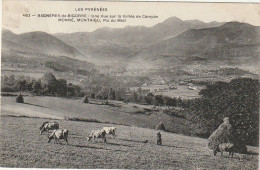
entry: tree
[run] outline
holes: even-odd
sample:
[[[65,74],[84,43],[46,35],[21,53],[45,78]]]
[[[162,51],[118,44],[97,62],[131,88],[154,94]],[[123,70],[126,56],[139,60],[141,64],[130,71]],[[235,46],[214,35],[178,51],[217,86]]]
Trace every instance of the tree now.
[[[163,104],[163,100],[162,95],[156,95],[152,97],[154,98],[153,99],[152,104],[156,106],[162,106]]]
[[[16,82],[15,77],[13,74],[11,75],[7,78],[6,85],[10,86],[14,86]]]
[[[98,94],[101,98],[102,99],[107,100],[109,96],[110,89],[104,86],[103,86],[99,92],[99,94]]]
[[[142,95],[138,95],[137,99],[138,103],[143,103],[143,96]]]
[[[25,86],[26,86],[26,91],[31,91],[29,92],[33,91],[32,86],[34,81],[28,81]]]
[[[152,104],[153,99],[154,95],[152,93],[148,93],[146,97],[145,98],[147,102],[147,104]]]
[[[17,86],[20,91],[25,91],[26,89],[26,84],[27,84],[26,80],[21,80],[17,82]]]
[[[140,87],[139,86],[137,90],[138,94],[142,94],[142,88]]]
[[[135,92],[132,93],[132,98],[133,102],[137,102],[138,100],[137,101],[138,96],[139,95]]]
[[[68,89],[63,91],[65,92],[66,91],[67,96],[73,96],[82,97],[85,95],[83,94],[85,93],[81,92],[81,88],[79,86],[75,85],[71,84],[73,83],[69,83],[68,82],[67,87],[66,89]],[[65,87],[65,83],[63,83],[64,85]]]
[[[115,100],[119,101],[122,100],[121,95],[121,91],[120,90],[116,90],[115,93]]]
[[[114,100],[115,100],[116,97],[115,92],[112,88],[110,88],[108,96],[109,99]]]
[[[40,80],[38,81],[34,81],[32,85],[32,89],[33,93],[40,94],[42,90],[41,84]]]
[[[163,104],[167,106],[177,106],[177,102],[176,98],[172,98],[165,96],[163,96]]]
[[[200,125],[205,131],[207,135],[213,132],[219,125],[224,117],[229,117],[232,125],[234,128],[234,134],[241,144],[258,145],[259,119],[259,81],[249,78],[241,78],[239,79],[235,79],[227,83],[222,83],[218,82],[214,84],[210,85],[204,90],[202,92],[203,96],[199,99],[195,99],[192,103],[190,101],[189,114],[193,116],[188,117],[190,120]]]
[[[91,98],[94,99],[95,97],[95,93],[93,91],[91,94]]]
[[[219,81],[217,82],[213,85],[207,85],[207,87],[206,88],[201,90],[199,93],[199,95],[201,95],[206,98],[208,97],[210,98],[214,96],[215,95],[216,95],[222,91],[222,89],[226,89],[228,87],[228,83]]]
[[[63,79],[58,79],[56,82],[56,87],[58,95],[62,96],[66,96],[67,94],[67,81]]]
[[[41,81],[41,82],[43,85],[44,91],[45,93],[49,93],[53,95],[54,95],[54,94],[56,91],[56,85],[57,81],[55,77],[52,73],[45,73],[42,78]]]

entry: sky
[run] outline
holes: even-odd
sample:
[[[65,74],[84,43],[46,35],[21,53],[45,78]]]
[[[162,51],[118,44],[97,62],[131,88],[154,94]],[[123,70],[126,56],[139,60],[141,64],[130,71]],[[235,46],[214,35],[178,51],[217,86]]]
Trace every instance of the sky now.
[[[50,33],[61,33],[84,32],[90,32],[102,27],[121,28],[127,26],[145,26],[150,27],[167,19],[167,18],[175,16],[183,20],[194,20],[196,19],[205,22],[210,22],[214,21],[221,22],[236,21],[249,23],[256,26],[260,26],[260,4],[252,3],[193,3],[171,2],[124,2],[76,1],[11,1],[3,0],[2,5],[2,27],[10,30],[17,34],[26,32],[37,31],[42,31]],[[24,17],[23,14],[29,14],[33,15],[42,14],[85,14],[90,16],[93,15],[140,15],[141,18],[127,18],[125,22],[118,22],[114,23],[108,22],[95,23],[91,22],[62,22],[58,21],[58,18],[51,17],[51,18],[28,17]],[[94,12],[84,11],[86,8],[106,8],[108,11],[98,11]],[[143,15],[146,16],[158,16],[158,18],[151,19],[149,18],[142,18]],[[83,8],[83,11],[81,11],[75,10],[79,8]]]

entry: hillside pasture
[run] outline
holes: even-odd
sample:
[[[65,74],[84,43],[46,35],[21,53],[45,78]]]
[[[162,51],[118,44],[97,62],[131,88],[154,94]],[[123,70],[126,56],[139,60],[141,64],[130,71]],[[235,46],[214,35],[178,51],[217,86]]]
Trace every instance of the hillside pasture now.
[[[234,158],[229,158],[225,152],[223,157],[218,154],[215,158],[212,152],[206,148],[207,140],[199,138],[185,136],[174,133],[162,132],[162,136],[163,146],[156,146],[156,135],[158,131],[153,130],[155,124],[159,121],[169,119],[164,125],[171,130],[179,132],[182,128],[188,130],[189,124],[186,119],[175,118],[158,112],[150,115],[130,113],[137,109],[141,109],[141,105],[125,104],[119,102],[113,103],[118,107],[112,107],[107,105],[87,104],[82,104],[80,99],[72,98],[65,98],[34,96],[24,96],[25,104],[15,103],[15,96],[1,96],[1,103],[0,136],[0,167],[17,167],[26,168],[30,167],[39,168],[106,168],[135,169],[139,168],[144,169],[247,169],[257,169],[258,165],[258,147],[248,147],[251,154],[235,154]],[[56,144],[52,141],[48,143],[47,133],[40,135],[39,128],[44,121],[54,120],[59,122],[61,128],[65,128],[69,130],[69,144],[65,145],[65,141],[61,141],[62,144]],[[87,135],[94,129],[100,129],[106,126],[113,126],[117,128],[116,132],[117,136],[115,140],[108,136],[108,143],[104,144],[101,140],[91,141],[87,142]],[[68,117],[81,119],[87,121],[70,121]],[[90,120],[96,120],[104,123],[87,122]],[[125,126],[121,124],[131,125],[133,126]],[[148,143],[143,142],[148,139]]]
[[[64,98],[44,96],[24,96],[25,104],[15,103],[15,96],[2,96],[1,101],[1,115],[15,115],[24,116],[45,118],[60,119],[72,119],[91,120],[91,121],[95,120],[99,122],[107,122],[116,124],[138,126],[136,127],[154,128],[162,120],[167,129],[172,132],[180,133],[185,134],[189,134],[189,130],[191,123],[185,119],[175,117],[165,114],[157,109],[153,110],[151,106],[147,106],[135,104],[130,103],[128,104],[122,102],[114,101],[109,101],[109,105],[96,104],[98,103],[102,103],[102,101],[94,100],[90,100],[90,103],[97,103],[95,104],[89,104],[81,103],[81,98]],[[114,104],[114,107],[110,106]]]
[[[217,155],[215,158],[212,153],[205,147],[207,140],[203,139],[184,136],[170,133],[162,132],[163,146],[156,146],[156,130],[118,125],[114,125],[117,129],[117,135],[116,139],[108,138],[108,143],[104,144],[99,140],[88,142],[86,137],[92,129],[100,129],[105,126],[112,126],[108,124],[79,122],[74,121],[58,120],[60,127],[69,129],[69,144],[65,145],[65,141],[61,141],[61,144],[56,144],[52,141],[48,143],[47,134],[39,135],[39,127],[46,119],[1,116],[0,147],[0,167],[21,167],[26,168],[30,167],[39,168],[108,168],[135,169],[139,168],[144,169],[169,169],[253,169],[257,169],[258,159],[258,155],[249,155],[235,154],[234,158],[228,157],[226,152],[224,156]],[[147,144],[142,142],[148,140]]]
[[[69,129],[69,144],[65,145],[65,141],[61,141],[61,144],[56,144],[52,141],[48,143],[47,134],[39,135],[39,126],[47,119],[13,117],[1,116],[1,128],[0,135],[1,139],[0,164],[1,167],[16,167],[53,168],[117,168],[126,169],[124,168],[135,169],[139,168],[146,169],[155,168],[168,169],[226,169],[257,169],[258,160],[256,155],[249,155],[235,154],[234,158],[228,157],[226,152],[224,157],[218,154],[215,158],[212,153],[205,147],[207,140],[198,138],[189,137],[181,135],[162,132],[163,146],[156,146],[156,135],[157,131],[150,129],[141,128],[117,125],[113,125],[117,128],[117,135],[116,139],[108,138],[108,143],[104,144],[99,140],[88,142],[86,137],[92,129],[100,129],[105,126],[112,126],[108,124],[79,122],[74,121],[58,120],[60,127]],[[147,139],[149,143],[142,143]]]

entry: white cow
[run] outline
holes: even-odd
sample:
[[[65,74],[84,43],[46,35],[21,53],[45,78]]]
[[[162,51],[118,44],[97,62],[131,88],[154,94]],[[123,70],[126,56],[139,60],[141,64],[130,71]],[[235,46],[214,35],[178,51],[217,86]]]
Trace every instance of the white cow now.
[[[57,129],[59,130],[54,130],[50,136],[48,137],[49,139],[48,143],[53,139],[55,139],[55,143],[58,143],[56,142],[60,143],[60,141],[58,140],[63,139],[67,142],[65,143],[68,144],[68,132],[70,132],[66,129]]]
[[[114,139],[116,135],[115,133],[116,129],[116,127],[103,127],[103,131],[104,129],[107,135],[112,135]]]
[[[105,137],[106,133],[104,129],[100,130],[92,130],[89,136],[88,137],[87,141],[88,139],[88,141],[92,139],[92,137],[95,141],[96,138],[100,138],[103,139],[104,143],[106,143],[106,135]]]

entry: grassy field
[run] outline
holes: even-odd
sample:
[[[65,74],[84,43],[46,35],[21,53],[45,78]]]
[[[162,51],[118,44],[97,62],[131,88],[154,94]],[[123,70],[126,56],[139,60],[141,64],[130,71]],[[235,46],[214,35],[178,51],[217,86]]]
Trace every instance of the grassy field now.
[[[113,107],[107,105],[87,104],[81,103],[81,98],[64,98],[41,96],[24,96],[25,104],[15,103],[15,96],[2,96],[1,103],[1,111],[2,115],[15,115],[44,118],[61,119],[75,118],[91,120],[96,120],[100,122],[106,122],[125,125],[130,125],[140,127],[150,128],[154,128],[161,120],[169,131],[178,133],[187,134],[189,129],[190,122],[185,119],[183,119],[165,114],[161,111],[156,110],[152,110],[151,106],[147,106],[135,104],[126,104],[122,102],[112,101],[108,101],[115,106]],[[152,111],[145,111],[145,108],[149,110],[150,109]],[[91,100],[91,102],[97,102],[92,100]]]
[[[26,104],[19,104],[14,102],[15,97],[5,97],[1,96],[1,103],[0,140],[0,167],[10,167],[59,168],[108,168],[135,169],[139,168],[146,169],[251,169],[257,169],[258,165],[258,147],[248,147],[251,154],[235,154],[234,158],[229,158],[227,152],[223,157],[219,154],[215,157],[212,152],[206,148],[207,140],[199,138],[185,136],[173,133],[162,132],[163,146],[156,146],[156,137],[157,131],[152,129],[137,127],[138,123],[143,126],[158,122],[162,115],[154,113],[150,115],[142,115],[130,113],[136,109],[140,109],[141,106],[132,107],[132,105],[126,106],[114,107],[102,105],[86,104],[81,104],[79,99],[68,99],[51,97],[25,96],[25,100]],[[61,128],[65,128],[69,130],[69,144],[65,145],[64,140],[60,145],[53,142],[48,143],[47,134],[40,135],[39,130],[40,125],[45,121],[50,119],[56,119],[59,123]],[[115,126],[117,129],[117,135],[116,139],[108,138],[106,145],[99,140],[87,142],[87,135],[94,129],[100,129],[105,126]],[[99,123],[76,121],[64,120],[67,116],[89,119],[97,119],[98,121],[122,124],[124,123],[129,124],[133,123],[133,126],[128,126],[103,123]],[[182,119],[171,118],[179,126],[189,126],[182,122],[177,122]],[[142,142],[148,140],[147,144]],[[26,117],[16,117],[18,116],[28,116]],[[124,110],[129,112],[122,112]]]
[[[257,169],[258,161],[257,155],[249,155],[235,154],[234,158],[227,157],[227,153],[223,156],[213,156],[212,152],[205,147],[207,141],[203,139],[162,132],[163,146],[156,146],[156,131],[149,129],[116,125],[117,131],[117,135],[116,139],[109,138],[107,145],[99,141],[87,141],[86,137],[92,129],[99,129],[105,126],[110,126],[107,124],[79,122],[62,120],[58,120],[61,127],[69,129],[69,144],[54,144],[54,140],[47,144],[47,135],[40,135],[38,127],[46,120],[35,118],[7,117],[1,116],[0,149],[0,167],[11,167],[58,168],[142,168],[146,169],[155,168],[168,169],[166,168],[177,169]],[[143,143],[144,140],[148,140],[148,143]]]
[[[194,90],[190,90],[187,85],[176,85],[177,89],[169,90],[168,88],[170,87],[167,85],[150,85],[148,86],[144,86],[140,87],[144,90],[148,90],[149,89],[153,94],[158,95],[162,95],[170,97],[179,97],[187,99],[197,98],[200,97],[199,92],[202,89],[206,87],[202,86],[196,86],[196,89]],[[134,87],[129,89],[133,90],[137,91],[138,87]],[[156,89],[156,93],[155,91]]]

